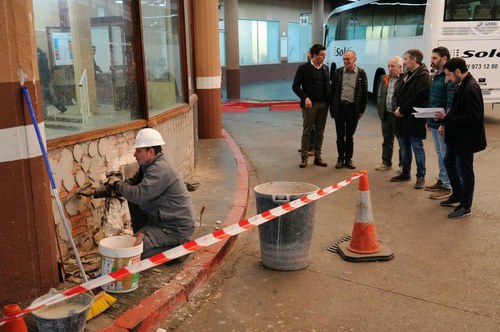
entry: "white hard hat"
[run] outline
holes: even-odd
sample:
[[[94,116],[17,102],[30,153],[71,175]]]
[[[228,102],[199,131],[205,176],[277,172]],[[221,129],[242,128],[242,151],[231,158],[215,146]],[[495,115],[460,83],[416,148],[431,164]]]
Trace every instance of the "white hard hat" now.
[[[150,128],[146,128],[139,131],[136,137],[136,139],[134,147],[136,148],[149,147],[158,146],[166,144],[163,139],[161,135],[157,130]]]

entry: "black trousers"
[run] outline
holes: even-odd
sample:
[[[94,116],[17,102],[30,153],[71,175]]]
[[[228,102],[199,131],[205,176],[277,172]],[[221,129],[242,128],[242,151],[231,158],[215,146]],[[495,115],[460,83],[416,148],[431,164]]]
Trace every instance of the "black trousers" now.
[[[338,154],[338,160],[341,161],[346,162],[352,159],[354,146],[353,136],[356,130],[359,120],[357,114],[355,114],[355,107],[354,103],[341,103],[339,112],[334,118],[335,122],[337,137],[336,141]]]

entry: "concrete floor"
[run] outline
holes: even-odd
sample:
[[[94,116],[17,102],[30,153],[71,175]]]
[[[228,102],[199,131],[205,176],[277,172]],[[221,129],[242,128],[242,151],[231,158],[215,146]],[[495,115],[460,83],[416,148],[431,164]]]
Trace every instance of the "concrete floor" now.
[[[241,234],[235,246],[223,265],[199,292],[162,327],[167,330],[186,331],[485,331],[498,331],[500,326],[500,231],[497,224],[500,214],[497,168],[500,161],[498,148],[500,137],[500,112],[488,110],[486,120],[488,149],[475,155],[476,188],[472,215],[459,221],[446,218],[451,209],[440,207],[439,202],[428,198],[429,192],[413,189],[414,182],[394,183],[388,181],[395,171],[377,172],[373,170],[381,161],[381,133],[375,106],[371,103],[356,132],[354,162],[358,169],[368,170],[374,219],[379,238],[394,251],[395,258],[389,262],[367,263],[350,263],[326,249],[339,239],[351,233],[358,195],[357,181],[317,202],[311,264],[305,269],[287,272],[270,270],[262,266],[260,259],[258,229],[253,229]],[[311,183],[322,188],[346,179],[353,172],[347,169],[336,170],[333,166],[336,159],[334,123],[328,118],[323,157],[330,165],[326,168],[310,165],[304,169],[298,168],[301,125],[301,112],[270,112],[263,108],[244,113],[227,113],[223,115],[223,125],[238,143],[249,161],[252,187],[261,183],[276,181],[297,181]],[[430,136],[425,142],[427,161],[427,184],[434,184],[438,169],[432,140]],[[256,214],[255,202],[252,195],[247,217]]]

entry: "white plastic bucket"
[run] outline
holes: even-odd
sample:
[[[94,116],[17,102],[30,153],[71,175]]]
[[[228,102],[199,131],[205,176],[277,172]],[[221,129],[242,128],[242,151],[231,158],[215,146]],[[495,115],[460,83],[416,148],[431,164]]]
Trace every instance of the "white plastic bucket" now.
[[[132,246],[137,238],[130,236],[115,236],[102,239],[99,243],[99,252],[101,255],[101,274],[105,275],[140,261],[140,256],[143,250],[143,246],[142,242],[136,246]],[[135,273],[124,278],[107,284],[101,287],[106,291],[114,293],[123,293],[133,291],[138,287],[139,281],[139,273]]]

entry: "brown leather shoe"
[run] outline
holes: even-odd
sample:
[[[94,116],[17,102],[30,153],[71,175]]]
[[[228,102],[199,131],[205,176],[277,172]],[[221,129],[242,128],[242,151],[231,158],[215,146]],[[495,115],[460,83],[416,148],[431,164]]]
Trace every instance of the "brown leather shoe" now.
[[[314,165],[320,166],[323,167],[327,167],[328,165],[327,163],[320,158],[318,158],[314,160]]]
[[[308,160],[306,159],[302,159],[302,160],[299,165],[300,168],[305,168],[307,166]]]

